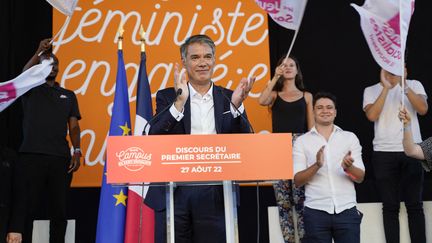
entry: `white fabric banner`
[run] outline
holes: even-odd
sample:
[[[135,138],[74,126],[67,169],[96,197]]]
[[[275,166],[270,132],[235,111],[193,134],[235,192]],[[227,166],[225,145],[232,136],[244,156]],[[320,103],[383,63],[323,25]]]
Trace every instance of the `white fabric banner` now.
[[[38,86],[46,82],[45,78],[51,73],[52,67],[52,59],[48,60],[45,60],[40,64],[34,66],[30,68],[24,72],[14,79],[0,84],[0,112],[2,111],[15,101],[16,99],[34,87]]]
[[[405,49],[406,39],[408,32],[409,25],[412,14],[414,10],[414,0],[366,0],[363,6],[351,4],[359,14],[361,19],[361,27],[367,43],[376,62],[384,69],[399,76],[403,75],[402,59]],[[400,20],[402,21],[400,25]]]
[[[255,0],[258,5],[267,12],[274,21],[280,25],[288,29],[297,30],[301,22],[301,20],[307,1],[305,0]]]
[[[70,16],[72,15],[74,11],[77,4],[78,0],[48,0],[46,1],[52,5],[52,6],[65,15]]]

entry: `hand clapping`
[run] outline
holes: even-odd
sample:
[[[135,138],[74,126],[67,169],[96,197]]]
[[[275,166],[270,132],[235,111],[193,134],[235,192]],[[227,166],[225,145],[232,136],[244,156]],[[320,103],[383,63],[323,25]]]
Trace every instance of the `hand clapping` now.
[[[189,95],[189,91],[186,76],[184,73],[184,71],[180,70],[179,65],[178,63],[175,64],[174,75],[174,86],[176,93],[178,89],[182,90],[181,94],[177,97],[177,101],[175,105],[178,111],[182,110],[187,100]]]
[[[318,151],[316,155],[316,163],[320,169],[324,164],[324,153],[325,145],[321,147]]]
[[[353,165],[354,161],[354,160],[351,155],[351,151],[348,151],[348,152],[344,157],[341,165],[344,170],[347,170],[348,169]]]
[[[253,77],[248,80],[247,78],[242,78],[239,84],[235,90],[234,91],[231,100],[234,105],[238,108],[244,100],[245,100],[249,93],[252,88],[255,81],[256,77]]]

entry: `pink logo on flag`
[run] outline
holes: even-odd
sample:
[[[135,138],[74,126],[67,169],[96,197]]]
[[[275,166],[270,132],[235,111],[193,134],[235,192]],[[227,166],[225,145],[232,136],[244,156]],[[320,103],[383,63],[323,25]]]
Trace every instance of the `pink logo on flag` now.
[[[373,34],[369,36],[368,41],[377,49],[375,49],[380,55],[383,61],[391,66],[395,66],[396,60],[401,60],[401,50],[400,52],[401,42],[399,26],[399,13],[393,18],[386,22],[382,22],[372,17],[369,18],[370,23],[373,27]],[[397,17],[397,20],[394,18]]]
[[[257,4],[264,10],[270,14],[276,14],[280,12],[281,0],[256,0]]]
[[[399,13],[397,14],[387,22],[387,23],[394,32],[398,35],[400,35],[399,20],[400,17]]]
[[[4,103],[14,99],[16,99],[16,89],[12,82],[8,84],[2,85],[0,85],[0,103]]]
[[[258,6],[267,12],[272,19],[278,24],[286,28],[294,30],[298,29],[303,15],[306,4],[306,0],[255,0]]]

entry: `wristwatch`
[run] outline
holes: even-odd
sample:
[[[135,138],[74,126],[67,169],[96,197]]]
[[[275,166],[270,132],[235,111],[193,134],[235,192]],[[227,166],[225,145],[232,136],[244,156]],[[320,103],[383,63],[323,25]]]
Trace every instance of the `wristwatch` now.
[[[81,156],[82,155],[81,150],[80,148],[74,148],[74,154],[79,154]]]

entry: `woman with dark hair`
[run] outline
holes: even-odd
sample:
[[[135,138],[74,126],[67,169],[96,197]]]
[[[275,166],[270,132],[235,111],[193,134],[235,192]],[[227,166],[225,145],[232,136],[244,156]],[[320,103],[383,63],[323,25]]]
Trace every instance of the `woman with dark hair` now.
[[[272,118],[272,133],[293,133],[293,136],[307,132],[314,125],[312,101],[312,94],[305,91],[302,75],[299,64],[296,58],[291,56],[288,58],[282,57],[279,61],[274,76],[262,92],[259,98],[260,105],[270,107]],[[281,229],[285,242],[288,243],[295,242],[295,235],[293,215],[293,209],[295,208],[298,217],[297,224],[298,234],[301,241],[304,235],[303,212],[303,207],[305,196],[303,187],[296,188],[292,180],[284,180],[274,184],[275,196],[279,209]]]

